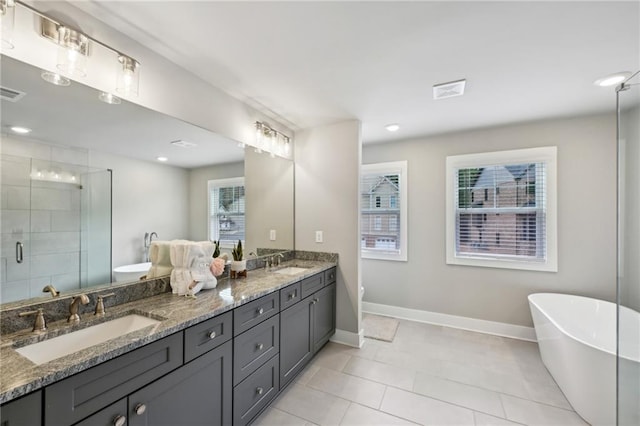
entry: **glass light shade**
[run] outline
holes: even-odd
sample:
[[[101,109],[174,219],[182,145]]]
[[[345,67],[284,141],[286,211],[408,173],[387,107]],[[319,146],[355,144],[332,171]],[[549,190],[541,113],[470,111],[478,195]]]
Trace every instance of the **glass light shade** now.
[[[0,12],[1,16],[0,22],[0,26],[2,38],[2,49],[14,49],[13,38],[13,34],[15,19],[15,4],[13,0],[0,0]]]
[[[59,86],[69,86],[71,81],[67,78],[57,73],[46,71],[41,72],[41,78],[46,81],[52,84]]]
[[[57,68],[65,75],[72,77],[85,77],[87,73],[87,63],[89,44],[89,39],[83,34],[63,26],[58,27],[58,46]]]
[[[117,105],[121,103],[121,99],[114,95],[110,93],[106,92],[101,92],[99,95],[99,100],[108,104]]]
[[[118,58],[119,65],[117,77],[116,90],[118,93],[124,96],[137,96],[139,92],[139,63],[135,60],[121,54]]]
[[[256,122],[256,134],[255,147],[254,151],[257,153],[262,153],[262,148],[264,135],[262,123]]]

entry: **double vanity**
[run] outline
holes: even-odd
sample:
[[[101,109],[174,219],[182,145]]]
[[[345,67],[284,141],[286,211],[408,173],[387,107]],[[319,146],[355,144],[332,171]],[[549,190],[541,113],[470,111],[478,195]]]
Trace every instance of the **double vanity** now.
[[[216,289],[203,291],[194,298],[174,296],[167,287],[157,295],[119,304],[123,296],[117,294],[103,316],[92,314],[99,292],[89,296],[93,301],[85,307],[78,325],[69,325],[65,319],[50,322],[45,333],[32,333],[29,329],[3,335],[0,350],[0,407],[3,425],[120,425],[246,425],[253,421],[296,376],[335,332],[336,258],[319,260],[292,260],[273,270],[258,269],[250,271],[247,278],[220,281]],[[149,282],[149,286],[162,287],[162,283]]]

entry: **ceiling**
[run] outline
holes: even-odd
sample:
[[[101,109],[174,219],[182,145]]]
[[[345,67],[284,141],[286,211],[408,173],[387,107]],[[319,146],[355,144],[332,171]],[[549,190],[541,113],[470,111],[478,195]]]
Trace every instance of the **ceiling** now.
[[[4,56],[0,62],[0,72],[3,86],[26,94],[15,103],[3,99],[1,105],[1,121],[2,129],[18,124],[28,124],[32,131],[25,137],[35,140],[44,140],[57,145],[81,147],[90,150],[107,152],[125,157],[137,158],[146,161],[155,161],[156,156],[167,156],[171,165],[186,168],[192,168],[215,164],[243,161],[245,152],[237,147],[237,143],[204,129],[126,101],[119,105],[110,105],[97,100],[98,91],[73,81],[69,87],[60,87],[45,82],[40,76],[41,70],[11,58]],[[182,148],[169,143],[177,140],[184,140],[197,146]]]
[[[76,6],[235,97],[278,115],[284,123],[296,130],[355,118],[363,122],[363,142],[369,143],[557,117],[596,113],[615,110],[614,89],[593,86],[593,80],[614,72],[640,70],[640,2],[550,2],[489,2],[309,1],[270,2],[164,1],[88,1],[77,2]],[[432,85],[465,78],[467,83],[465,96],[433,101]],[[390,123],[399,123],[400,130],[391,134],[383,128]]]

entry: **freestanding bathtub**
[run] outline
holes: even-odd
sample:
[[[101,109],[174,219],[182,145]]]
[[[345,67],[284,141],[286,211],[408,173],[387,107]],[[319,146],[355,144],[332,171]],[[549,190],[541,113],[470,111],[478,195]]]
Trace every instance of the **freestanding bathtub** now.
[[[528,298],[542,360],[571,405],[579,415],[592,425],[616,425],[616,304],[609,302],[585,297],[561,294],[539,293],[529,295]],[[621,308],[621,327],[628,325],[636,329],[640,320],[640,314],[630,309]],[[636,347],[632,345],[623,345],[630,349],[627,354],[621,343],[621,356],[627,362],[640,363],[636,342]]]
[[[146,274],[149,270],[151,266],[151,262],[142,263],[120,266],[113,269],[114,278],[116,282],[128,282],[137,281],[142,276]]]

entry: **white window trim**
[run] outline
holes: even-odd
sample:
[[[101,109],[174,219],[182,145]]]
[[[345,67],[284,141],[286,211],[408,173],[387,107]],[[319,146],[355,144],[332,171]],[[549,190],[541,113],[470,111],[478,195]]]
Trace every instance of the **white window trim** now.
[[[207,222],[208,238],[211,238],[212,233],[211,226],[211,217],[212,213],[211,208],[211,193],[212,189],[221,187],[240,186],[245,186],[245,177],[237,177],[235,178],[229,178],[208,180],[207,185]],[[233,244],[225,243],[221,243],[219,248],[231,249],[235,248]]]
[[[408,162],[406,161],[400,161],[370,164],[362,165],[361,171],[362,175],[372,173],[399,173],[400,199],[400,249],[398,254],[392,253],[387,253],[361,248],[360,252],[363,259],[387,260],[396,261],[407,261],[408,234],[408,225],[407,221],[408,213],[408,179],[407,166]]]
[[[446,264],[538,271],[558,272],[557,231],[557,146],[515,150],[451,156],[446,157]],[[456,255],[456,230],[455,221],[456,208],[455,203],[456,169],[488,166],[493,165],[502,165],[540,162],[546,164],[546,179],[544,187],[546,192],[546,259],[542,261],[533,261],[506,259],[499,256],[491,258],[479,258]]]

